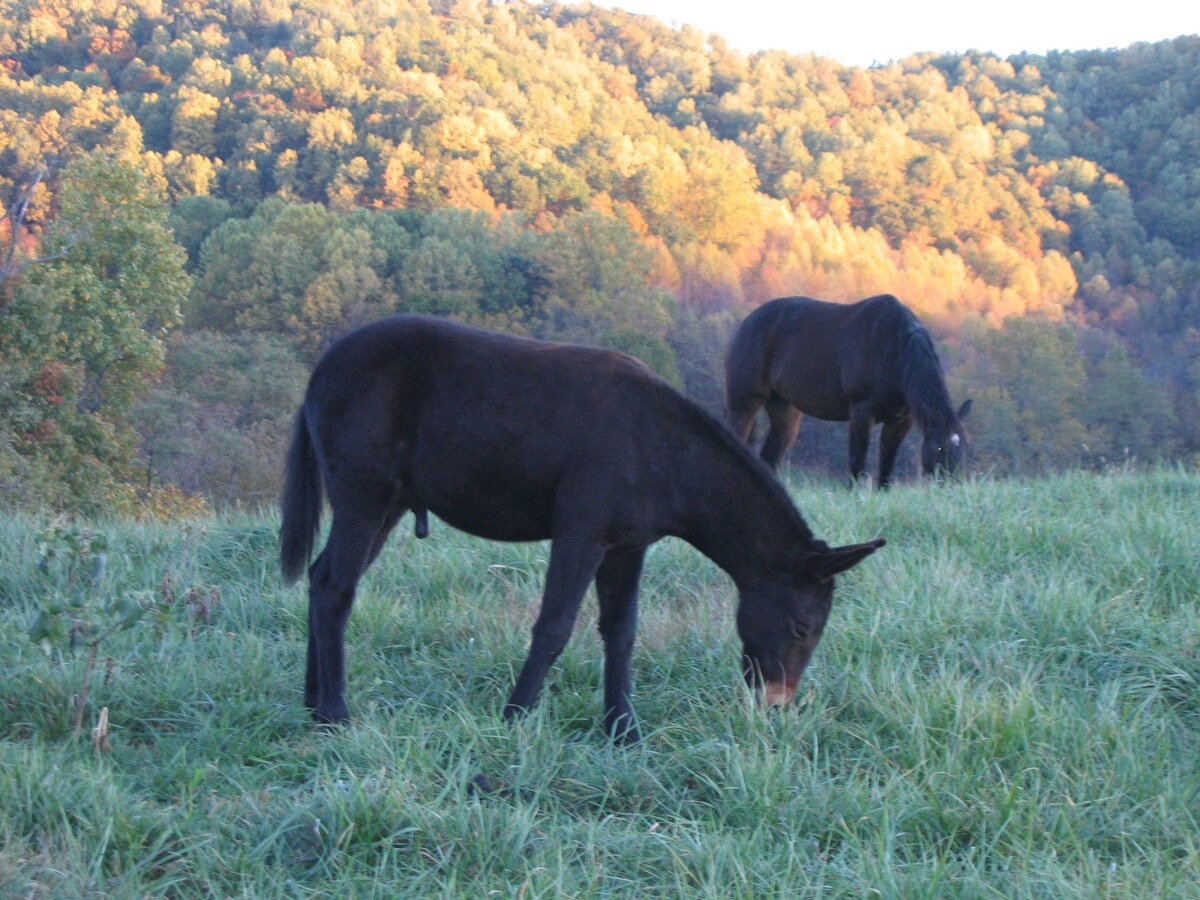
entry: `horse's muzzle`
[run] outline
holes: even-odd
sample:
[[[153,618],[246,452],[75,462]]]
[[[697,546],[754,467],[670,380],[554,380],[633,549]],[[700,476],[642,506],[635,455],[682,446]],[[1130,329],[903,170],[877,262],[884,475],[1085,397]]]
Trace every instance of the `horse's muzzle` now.
[[[785,681],[779,682],[767,682],[758,692],[758,699],[765,706],[769,707],[786,705],[791,702],[795,695],[797,688],[796,684],[790,684]]]

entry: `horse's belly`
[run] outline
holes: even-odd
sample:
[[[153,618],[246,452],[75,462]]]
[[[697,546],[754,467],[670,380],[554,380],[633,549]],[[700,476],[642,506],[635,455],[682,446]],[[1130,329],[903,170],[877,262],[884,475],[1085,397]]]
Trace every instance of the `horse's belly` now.
[[[525,471],[521,464],[508,469],[499,465],[477,466],[455,466],[452,462],[447,465],[415,467],[412,480],[414,499],[444,521],[458,529],[486,539],[504,541],[534,541],[551,538],[556,493],[554,480]]]
[[[834,403],[816,403],[800,404],[792,403],[807,416],[824,421],[842,422],[849,420],[849,409],[847,405]]]
[[[492,540],[527,541],[550,539],[558,523],[605,517],[618,489],[612,473],[628,471],[636,462],[625,452],[627,427],[623,421],[605,431],[587,413],[588,394],[576,398],[555,392],[537,402],[536,385],[520,383],[504,394],[494,391],[430,400],[422,410],[412,440],[413,450],[408,477],[414,500],[457,529]]]
[[[796,385],[790,385],[786,393],[780,393],[787,402],[807,416],[826,421],[846,421],[849,417],[849,402],[839,390],[815,388],[811,383]]]
[[[841,386],[837,371],[836,359],[799,357],[794,354],[780,357],[771,371],[771,386],[783,399],[806,415],[818,419],[830,421],[846,421],[849,417],[849,401]]]
[[[438,517],[453,527],[470,534],[490,540],[513,542],[527,542],[547,539],[551,537],[550,517],[538,514],[537,510],[525,505],[512,505],[500,506],[490,503],[484,496],[478,496],[465,503],[441,501],[429,504],[428,508]]]

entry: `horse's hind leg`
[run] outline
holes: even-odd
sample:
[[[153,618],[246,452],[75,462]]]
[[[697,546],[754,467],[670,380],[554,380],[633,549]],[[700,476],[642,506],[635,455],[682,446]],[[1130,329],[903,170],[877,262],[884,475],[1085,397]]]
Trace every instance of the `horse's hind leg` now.
[[[766,402],[766,407],[770,428],[760,454],[763,460],[773,468],[777,468],[781,460],[785,459],[796,440],[803,416],[800,411],[778,395],[774,395]]]
[[[340,723],[348,720],[348,709],[345,698],[344,637],[359,578],[381,550],[391,529],[406,510],[401,507],[369,516],[357,511],[339,515],[336,510],[327,543],[309,572],[308,648],[305,684],[305,704],[312,709],[315,721],[327,723]]]
[[[610,550],[597,571],[595,580],[600,611],[599,626],[605,649],[604,683],[605,729],[615,740],[635,743],[639,738],[631,702],[631,659],[637,623],[638,587],[646,548]]]
[[[743,441],[752,444],[755,420],[763,404],[762,398],[751,394],[746,395],[735,397],[731,395],[727,399],[727,423],[730,429]]]

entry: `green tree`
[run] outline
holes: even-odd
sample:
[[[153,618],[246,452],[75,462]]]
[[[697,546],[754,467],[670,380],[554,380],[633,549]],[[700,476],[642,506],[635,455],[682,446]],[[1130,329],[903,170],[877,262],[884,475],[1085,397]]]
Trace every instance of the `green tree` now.
[[[469,318],[478,313],[484,285],[472,255],[460,244],[443,235],[433,234],[423,238],[408,257],[399,278],[401,308],[411,311],[465,318]]]
[[[977,465],[1022,473],[1041,472],[1078,463],[1086,452],[1087,430],[1080,417],[1087,374],[1084,358],[1077,345],[1077,334],[1072,326],[1033,317],[1009,317],[1000,330],[976,329],[967,335],[974,356],[957,369],[956,378],[970,386],[971,394],[979,394],[969,425],[974,438],[974,454]]]
[[[281,465],[291,433],[292,421],[306,382],[306,367],[282,338],[258,335],[227,336],[211,332],[199,331],[175,336],[168,351],[168,367],[161,384],[135,410],[145,482],[152,486],[173,485],[187,492],[203,495],[219,507],[243,502],[270,504],[278,494]]]
[[[1086,335],[1093,348],[1089,355],[1087,386],[1080,410],[1080,418],[1087,429],[1088,457],[1096,466],[1136,460],[1152,461],[1173,458],[1177,449],[1178,424],[1165,391],[1135,366],[1126,349],[1107,333],[1093,331]]]
[[[194,268],[199,261],[201,246],[208,235],[233,215],[232,205],[228,201],[208,196],[189,196],[180,198],[172,207],[169,218],[169,223],[176,241],[186,250],[190,269]]]
[[[302,321],[301,309],[307,289],[323,269],[326,247],[338,217],[317,204],[290,204],[273,198],[261,204],[249,219],[229,219],[211,233],[201,249],[195,298],[189,317],[196,327],[230,333],[247,330],[269,333],[286,333]]]
[[[397,300],[392,274],[408,272],[410,265],[409,241],[384,212],[341,215],[316,204],[297,204],[271,199],[261,205],[248,219],[229,219],[213,230],[202,246],[191,321],[194,326],[232,334],[245,331],[286,336],[311,362],[330,339],[354,326],[396,309]]]
[[[662,337],[668,333],[676,317],[675,303],[668,293],[652,285],[651,275],[656,254],[625,221],[592,210],[565,218],[537,244],[536,254],[548,282],[546,307],[548,318],[542,334],[547,337],[594,342],[605,332],[631,328]]]
[[[548,272],[536,249],[547,239],[526,229],[523,216],[509,215],[496,218],[470,210],[444,209],[428,214],[402,214],[416,243],[402,261],[391,264],[401,309],[451,315],[479,324],[526,334],[541,327],[546,315],[545,300],[550,285]]]
[[[35,496],[51,505],[93,510],[130,495],[124,488],[133,467],[136,436],[129,423],[130,410],[152,385],[164,361],[164,336],[181,322],[180,310],[188,289],[184,252],[172,239],[163,196],[140,170],[99,153],[86,155],[68,167],[60,181],[58,214],[43,241],[45,262],[26,271],[0,319],[0,351],[13,396],[3,409],[10,450],[22,458],[19,496]]]

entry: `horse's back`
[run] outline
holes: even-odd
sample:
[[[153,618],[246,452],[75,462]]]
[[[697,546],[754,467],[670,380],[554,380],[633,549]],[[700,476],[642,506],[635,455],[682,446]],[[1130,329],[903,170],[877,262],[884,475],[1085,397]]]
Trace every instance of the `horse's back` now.
[[[408,315],[381,320],[352,332],[325,352],[311,378],[305,403],[322,407],[325,413],[342,418],[353,415],[387,426],[398,438],[446,418],[477,429],[496,428],[508,416],[541,412],[537,419],[516,423],[524,430],[559,416],[554,426],[561,432],[572,430],[572,419],[560,416],[565,409],[587,412],[582,403],[604,404],[603,388],[625,381],[653,379],[644,364],[614,351],[543,342],[481,330],[432,317]],[[581,431],[586,417],[578,417]]]
[[[780,330],[791,341],[802,340],[812,343],[823,341],[870,340],[870,332],[882,328],[893,328],[899,322],[915,321],[915,317],[897,298],[889,294],[881,294],[852,303],[840,303],[805,297],[779,298],[762,305],[752,316],[762,311],[777,322]]]
[[[879,295],[854,303],[843,304],[806,297],[782,297],[766,302],[749,315],[736,332],[727,357],[727,388],[731,407],[739,396],[756,396],[765,399],[776,395],[809,416],[838,422],[848,418],[851,404],[878,391],[882,352],[888,346],[888,333],[913,316],[893,295]]]
[[[401,316],[365,326],[331,347],[314,371],[305,405],[331,479],[341,478],[373,492],[393,490],[463,530],[494,539],[531,540],[549,537],[563,487],[592,480],[600,491],[608,472],[639,472],[645,465],[641,439],[652,431],[662,387],[644,364],[614,351],[542,342],[493,333],[427,317]]]

